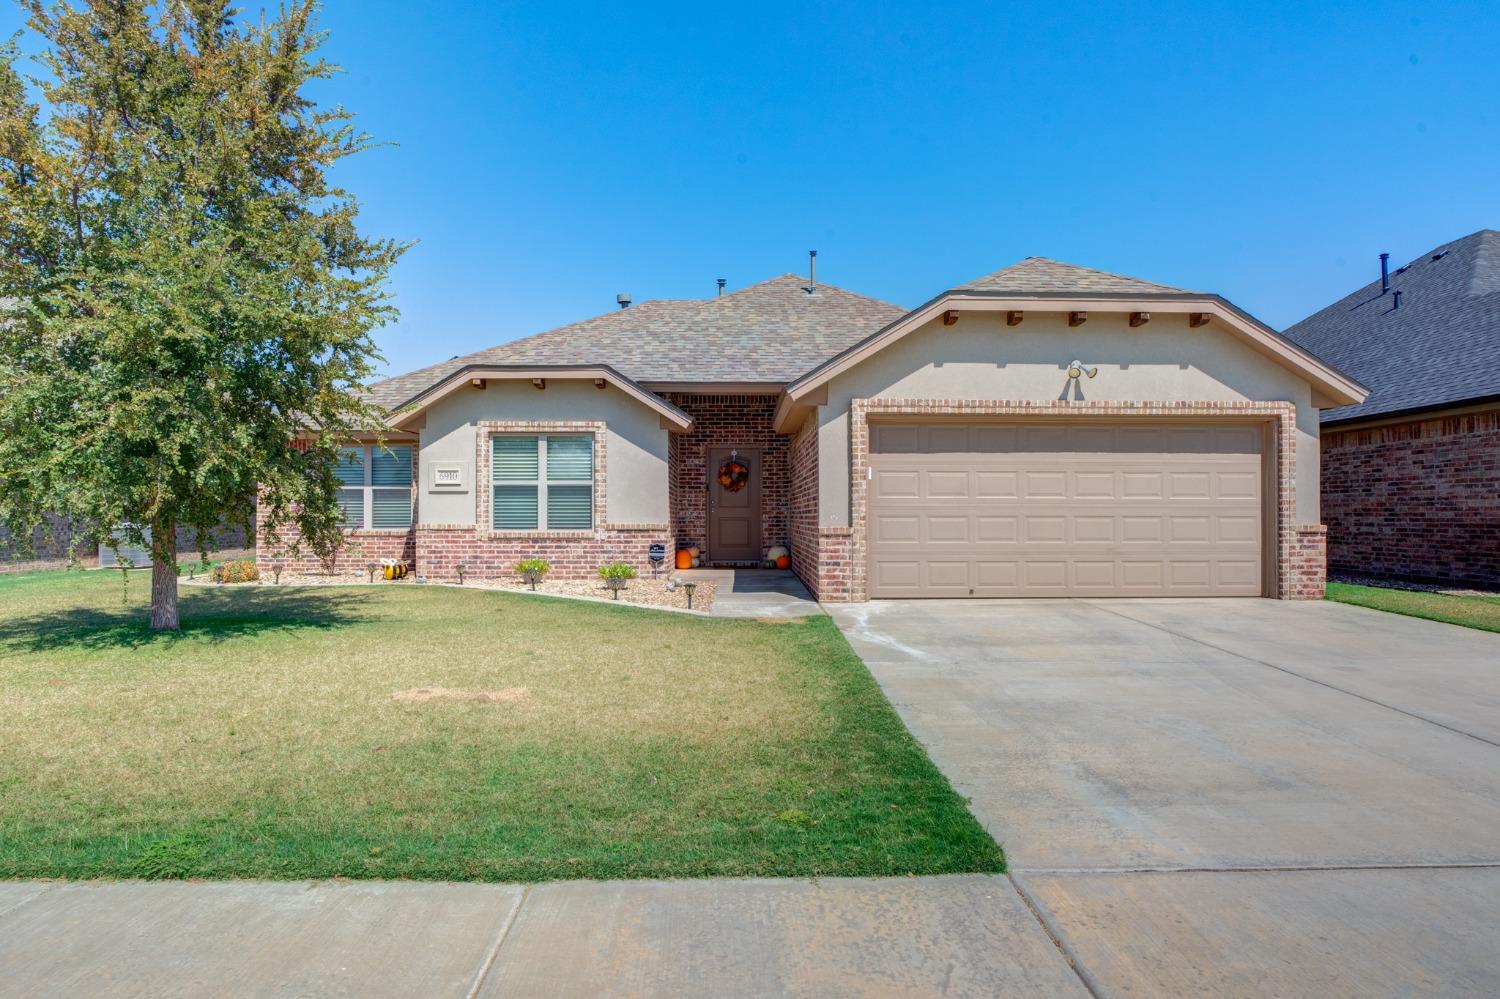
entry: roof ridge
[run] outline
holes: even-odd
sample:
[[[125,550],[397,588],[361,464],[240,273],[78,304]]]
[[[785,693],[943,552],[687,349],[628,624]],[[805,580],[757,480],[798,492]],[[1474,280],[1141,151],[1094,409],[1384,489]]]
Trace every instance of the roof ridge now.
[[[1187,289],[1043,256],[1029,256],[1011,264],[954,287],[954,291],[1011,291],[1037,293],[1047,292],[1192,293]]]

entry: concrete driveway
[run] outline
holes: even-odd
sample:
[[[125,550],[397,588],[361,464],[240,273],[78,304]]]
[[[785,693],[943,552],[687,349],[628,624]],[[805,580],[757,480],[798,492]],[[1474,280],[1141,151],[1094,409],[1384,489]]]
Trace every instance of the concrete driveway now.
[[[1015,883],[1098,994],[1500,995],[1500,636],[1323,602],[1167,600],[1159,601],[881,602],[830,609],[912,729],[1008,852]]]

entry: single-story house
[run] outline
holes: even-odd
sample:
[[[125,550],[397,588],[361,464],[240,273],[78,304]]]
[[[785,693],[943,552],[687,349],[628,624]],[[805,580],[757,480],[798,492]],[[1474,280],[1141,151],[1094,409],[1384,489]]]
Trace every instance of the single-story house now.
[[[1383,253],[1380,277],[1284,331],[1288,338],[1352,374],[1371,389],[1364,402],[1325,410],[1321,417],[1323,513],[1328,529],[1330,568],[1335,572],[1416,581],[1500,584],[1500,231],[1483,230],[1433,249],[1392,272]]]
[[[913,311],[790,274],[705,300],[649,301],[373,384],[372,395],[389,413],[388,450],[356,441],[348,468],[349,558],[405,557],[431,579],[508,574],[519,558],[546,557],[557,576],[587,576],[604,560],[645,564],[649,544],[702,547],[710,564],[754,564],[773,544],[789,547],[792,568],[819,598],[1234,595],[1309,598],[1322,595],[1325,558],[1319,507],[1319,410],[1362,403],[1363,386],[1220,297],[1038,258],[947,289]],[[261,561],[285,558],[262,539]]]

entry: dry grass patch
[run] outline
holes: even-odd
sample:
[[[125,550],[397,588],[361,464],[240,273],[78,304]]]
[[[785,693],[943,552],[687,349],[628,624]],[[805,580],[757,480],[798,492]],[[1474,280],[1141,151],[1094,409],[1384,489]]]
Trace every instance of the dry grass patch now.
[[[123,598],[117,574],[52,573],[0,579],[0,825],[0,877],[182,876],[299,878],[329,876],[504,880],[603,877],[937,873],[998,868],[1000,853],[903,727],[864,667],[825,616],[772,625],[486,591],[428,587],[187,589],[183,595],[184,633],[152,636],[145,627],[146,577],[133,575]]]

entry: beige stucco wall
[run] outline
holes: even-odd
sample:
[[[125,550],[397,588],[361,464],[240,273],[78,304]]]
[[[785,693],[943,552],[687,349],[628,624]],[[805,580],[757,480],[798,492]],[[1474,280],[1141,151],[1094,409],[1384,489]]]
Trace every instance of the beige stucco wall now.
[[[1318,411],[1312,406],[1310,384],[1217,325],[1190,330],[1186,315],[1157,315],[1146,326],[1130,328],[1127,315],[1091,313],[1084,326],[1069,328],[1064,314],[1028,313],[1020,326],[1006,327],[1002,313],[967,313],[951,328],[936,319],[829,382],[827,404],[819,407],[819,506],[821,527],[849,527],[850,495],[849,408],[854,398],[972,399],[1056,401],[1067,387],[1066,363],[1075,358],[1100,369],[1096,379],[1080,379],[1082,396],[1091,401],[1290,401],[1297,407],[1297,522],[1319,524],[1319,480]]]
[[[463,388],[435,404],[426,414],[426,425],[420,432],[419,524],[474,524],[476,516],[475,472],[477,422],[489,420],[566,421],[603,421],[607,426],[607,517],[610,524],[667,524],[669,519],[667,459],[669,438],[657,412],[611,385],[597,390],[591,380],[548,380],[545,390],[537,390],[529,380],[509,381],[490,380],[486,389]],[[463,491],[432,487],[432,467],[437,463],[460,463],[464,469]]]

